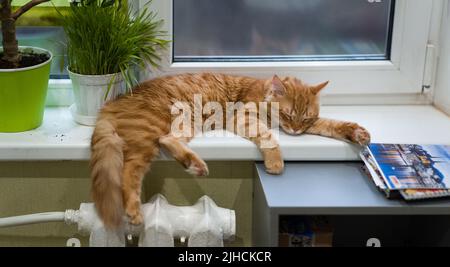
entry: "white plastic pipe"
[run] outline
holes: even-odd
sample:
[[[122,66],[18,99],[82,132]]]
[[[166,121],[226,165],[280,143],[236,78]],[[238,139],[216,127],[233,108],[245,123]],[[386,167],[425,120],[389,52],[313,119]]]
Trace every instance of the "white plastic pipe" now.
[[[43,213],[27,215],[11,217],[7,218],[0,218],[0,228],[5,227],[9,227],[25,225],[36,224],[40,223],[57,222],[64,222],[65,220],[65,212],[46,212],[48,213]]]
[[[126,245],[124,229],[119,229],[116,231],[109,231],[105,229],[102,222],[99,218],[95,209],[94,204],[90,203],[86,204],[82,203],[79,210],[67,210],[64,212],[51,212],[19,216],[4,218],[0,218],[0,228],[5,227],[10,227],[42,223],[55,222],[64,222],[69,225],[74,224],[78,224],[78,229],[80,233],[90,235],[90,247],[123,247]]]

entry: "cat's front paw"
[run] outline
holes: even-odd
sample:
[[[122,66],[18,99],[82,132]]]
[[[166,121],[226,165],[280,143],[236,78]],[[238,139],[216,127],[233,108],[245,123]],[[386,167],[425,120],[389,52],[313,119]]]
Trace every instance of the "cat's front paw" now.
[[[350,141],[351,141],[362,146],[365,146],[369,144],[371,140],[371,137],[369,132],[364,128],[356,124],[355,124],[354,128],[350,136]]]
[[[263,150],[264,159],[264,163],[266,168],[266,172],[270,174],[278,175],[284,172],[284,162],[282,156],[281,151],[278,146],[276,149],[271,149],[264,151]]]
[[[192,175],[199,177],[207,176],[209,174],[209,170],[207,164],[201,159],[197,156],[196,155],[192,155],[190,158],[188,167],[186,169],[187,172]]]
[[[277,175],[282,174],[284,170],[284,164],[283,160],[279,161],[275,161],[273,162],[271,161],[267,162],[267,161],[265,162],[266,172],[270,174]]]

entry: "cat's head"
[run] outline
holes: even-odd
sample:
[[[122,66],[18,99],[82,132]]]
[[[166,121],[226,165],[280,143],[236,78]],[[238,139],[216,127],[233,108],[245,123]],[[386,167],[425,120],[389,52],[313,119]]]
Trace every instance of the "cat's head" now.
[[[314,86],[308,85],[297,79],[296,78],[288,77],[281,79],[277,76],[274,76],[271,80],[267,82],[268,89],[266,97],[266,101],[271,102],[278,102],[280,111],[279,118],[279,122],[282,129],[287,133],[293,135],[299,135],[303,133],[318,119],[320,107],[319,96],[319,92],[327,86],[329,82],[325,82]]]

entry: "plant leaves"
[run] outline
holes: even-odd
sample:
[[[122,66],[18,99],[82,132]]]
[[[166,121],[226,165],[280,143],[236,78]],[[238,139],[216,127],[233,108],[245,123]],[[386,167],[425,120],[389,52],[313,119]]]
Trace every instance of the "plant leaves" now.
[[[138,82],[136,72],[147,65],[158,66],[161,50],[166,48],[169,41],[165,40],[166,33],[160,30],[163,21],[156,18],[156,13],[150,10],[147,6],[139,11],[134,11],[125,4],[121,6],[122,0],[81,0],[78,6],[72,5],[67,13],[63,14],[63,26],[68,40],[66,44],[69,69],[74,72],[87,75],[102,75],[119,73],[123,76],[129,90]]]

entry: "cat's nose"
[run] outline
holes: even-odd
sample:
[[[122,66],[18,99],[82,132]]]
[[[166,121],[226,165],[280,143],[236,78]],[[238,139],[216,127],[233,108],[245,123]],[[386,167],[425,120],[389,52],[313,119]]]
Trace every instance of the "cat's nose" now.
[[[293,135],[295,134],[295,131],[291,128],[286,127],[282,127],[284,131],[288,134]]]
[[[299,135],[303,133],[303,131],[301,130],[295,130],[291,128],[286,128],[288,129],[283,129],[290,135]]]

